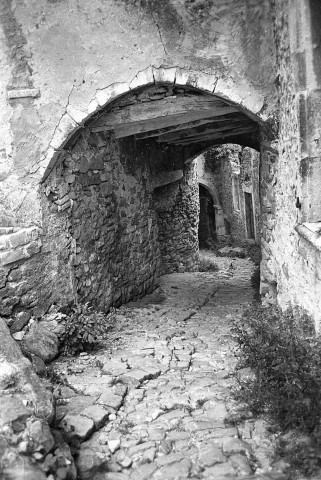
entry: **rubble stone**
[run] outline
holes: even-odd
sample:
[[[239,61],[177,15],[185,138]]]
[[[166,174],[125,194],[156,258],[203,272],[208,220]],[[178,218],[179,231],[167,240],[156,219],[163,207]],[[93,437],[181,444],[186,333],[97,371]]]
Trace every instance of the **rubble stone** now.
[[[24,337],[23,342],[23,346],[28,353],[34,354],[41,358],[43,361],[47,363],[51,361],[58,355],[59,341],[56,335],[46,328],[41,325],[41,321],[40,323],[34,322],[29,331]]]

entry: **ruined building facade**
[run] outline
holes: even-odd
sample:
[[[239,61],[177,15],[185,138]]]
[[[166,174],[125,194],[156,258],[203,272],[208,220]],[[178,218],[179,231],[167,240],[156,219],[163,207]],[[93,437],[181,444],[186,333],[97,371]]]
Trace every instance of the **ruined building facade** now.
[[[160,274],[195,269],[198,261],[199,185],[197,158],[217,145],[231,144],[253,149],[260,153],[258,187],[244,179],[244,193],[252,194],[253,212],[260,212],[259,232],[248,225],[247,235],[260,242],[262,247],[261,292],[267,302],[277,302],[282,308],[297,307],[314,317],[318,329],[321,321],[321,283],[320,242],[321,210],[320,181],[321,75],[320,6],[316,0],[227,0],[217,2],[112,0],[25,1],[2,0],[0,8],[0,228],[0,314],[7,318],[26,308],[38,316],[53,303],[89,302],[103,311],[154,290]],[[216,234],[225,236],[227,227],[218,205]],[[234,188],[233,202],[237,207],[237,170]],[[238,228],[236,220],[230,219],[230,229]]]
[[[200,201],[199,228],[199,247],[207,248],[223,242],[233,242],[242,245],[259,244],[261,228],[260,221],[260,205],[259,184],[260,154],[256,150],[238,145],[227,144],[223,146],[211,148],[196,159]]]

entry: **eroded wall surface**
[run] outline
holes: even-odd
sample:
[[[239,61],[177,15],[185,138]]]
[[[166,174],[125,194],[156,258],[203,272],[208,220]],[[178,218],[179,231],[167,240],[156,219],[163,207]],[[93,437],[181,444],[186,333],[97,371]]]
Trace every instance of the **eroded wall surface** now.
[[[128,299],[131,291],[134,296],[155,281],[159,255],[155,240],[157,227],[162,233],[168,220],[158,218],[150,204],[153,188],[146,187],[139,172],[126,174],[122,159],[112,167],[119,175],[120,185],[126,185],[126,194],[119,185],[113,192],[105,177],[109,172],[106,166],[81,172],[85,161],[101,163],[88,147],[88,155],[61,150],[67,139],[94,113],[121,94],[137,87],[157,82],[188,84],[229,99],[264,120],[275,110],[277,101],[273,86],[275,53],[272,39],[273,33],[268,0],[232,0],[212,4],[206,1],[195,4],[187,0],[156,2],[113,0],[70,0],[63,2],[40,0],[2,0],[0,7],[0,136],[1,140],[0,151],[0,285],[2,301],[2,314],[10,315],[13,310],[31,307],[37,310],[40,300],[46,305],[53,301],[69,302],[80,294],[87,300],[102,298],[102,290],[109,300],[97,302],[105,307],[112,297],[118,301]],[[186,206],[196,187],[186,173],[168,218],[179,220],[183,208],[185,217],[181,224],[193,260],[172,258],[178,243],[162,248],[164,265],[172,263],[183,268],[189,268],[197,259],[197,244],[192,237],[197,225],[196,195],[191,204],[191,214]],[[93,269],[100,279],[103,271],[109,271],[115,280],[115,288],[94,280]],[[183,165],[165,165],[164,170],[183,169]],[[138,276],[134,279],[133,264],[143,262],[138,268]],[[123,277],[126,268],[133,287]],[[137,219],[137,211],[146,214],[146,218]],[[123,209],[130,221],[124,226]],[[53,193],[43,194],[58,188],[58,197]],[[90,248],[95,249],[95,259],[91,257]],[[117,246],[112,252],[111,239]],[[121,255],[124,262],[123,267],[118,261]],[[176,224],[178,238],[182,232]]]
[[[38,193],[38,186],[54,149],[59,149],[67,133],[75,128],[90,114],[106,102],[105,91],[113,86],[121,93],[130,89],[130,84],[143,74],[142,84],[154,79],[148,68],[162,66],[176,69],[177,82],[197,82],[197,73],[209,78],[208,85],[216,85],[216,92],[245,105],[256,113],[268,116],[276,103],[272,84],[273,72],[273,58],[272,25],[269,15],[269,1],[253,1],[251,7],[246,0],[231,1],[212,5],[207,2],[199,2],[197,7],[191,2],[183,0],[172,2],[137,1],[69,0],[65,2],[50,2],[43,0],[20,1],[4,0],[0,8],[1,73],[0,110],[3,120],[1,134],[2,159],[0,177],[1,206],[0,217],[3,226],[41,223],[41,212]],[[258,62],[251,61],[254,55]]]
[[[86,172],[68,172],[76,178],[68,184],[66,166],[58,170],[66,159],[61,148],[72,133],[92,114],[124,92],[156,81],[192,85],[232,101],[257,119],[280,125],[270,136],[262,128],[261,149],[261,198],[263,246],[262,291],[269,302],[278,301],[283,308],[298,305],[316,318],[317,323],[321,321],[320,252],[317,235],[318,226],[311,228],[320,221],[320,42],[319,24],[320,8],[315,1],[226,0],[218,2],[179,0],[174,1],[74,0],[59,2],[40,0],[2,0],[0,7],[0,234],[0,283],[3,313],[8,316],[14,308],[36,307],[39,297],[47,304],[59,296],[67,302],[79,294],[91,299],[90,288],[100,298],[100,288],[109,292],[107,285],[96,288],[93,284],[90,248],[103,250],[93,232],[113,227],[102,214],[102,205],[108,206],[120,222],[115,231],[123,233],[119,248],[130,243],[119,212],[124,208],[130,219],[135,218],[131,204],[121,207],[121,199],[128,203],[130,194],[120,196],[121,189],[116,189],[117,207],[113,211],[115,200],[111,193],[103,194],[105,168],[92,169],[91,181],[99,176],[99,183],[83,185],[80,180]],[[165,221],[157,219],[158,213],[152,207],[154,186],[149,189],[133,173],[125,174],[124,159],[118,159],[119,182],[136,189],[134,204],[151,219],[151,238],[146,238],[149,226],[139,221],[133,232],[135,258],[146,261],[132,290],[149,287],[154,278],[159,249],[156,245],[156,230],[165,231]],[[43,182],[49,165],[52,170],[47,182],[55,180],[61,189],[66,188],[76,197],[64,202],[64,194],[50,205],[50,193],[45,203]],[[76,215],[72,222],[70,215],[78,205],[83,214],[77,221],[90,225],[85,238],[73,236],[77,230]],[[182,203],[175,187],[172,192],[178,202],[171,204],[171,215],[177,219]],[[120,293],[108,292],[106,298],[128,298],[130,287],[123,286]],[[193,188],[187,177],[178,181],[188,197]],[[144,258],[138,247],[138,231],[144,232],[142,240],[148,252]],[[195,204],[191,201],[191,228],[195,230]],[[123,269],[119,266],[111,272],[117,280]],[[101,265],[108,265],[107,246]],[[77,239],[82,241],[83,249],[77,252]],[[162,246],[164,260],[170,249]],[[151,254],[155,259],[153,266],[148,267]],[[131,264],[130,253],[123,258]],[[315,235],[303,234],[306,228]],[[185,169],[182,164],[171,169]],[[164,264],[174,260],[169,256]]]
[[[158,215],[159,241],[161,256],[161,273],[166,274],[176,272],[182,272],[194,270],[198,266],[199,256],[198,231],[199,217],[199,193],[197,177],[196,160],[184,168],[184,176],[182,180],[155,190],[154,195],[154,204]]]
[[[260,217],[259,173],[260,167],[260,153],[248,147],[242,147],[239,145],[227,144],[220,147],[212,148],[203,155],[198,158],[198,178],[200,183],[206,187],[213,197],[215,208],[217,239],[223,241],[229,239],[242,242],[246,242],[249,238],[259,243],[260,239],[261,224]],[[251,195],[253,206],[253,222],[254,234],[250,236],[247,225],[247,215],[245,201],[245,193]]]
[[[320,251],[317,234],[313,234],[313,223],[321,219],[318,207],[320,193],[316,196],[316,184],[321,184],[317,169],[312,168],[320,162],[320,153],[319,142],[321,130],[319,115],[320,83],[321,79],[319,74],[320,62],[320,34],[315,22],[320,16],[320,6],[315,2],[289,2],[285,0],[274,4],[275,31],[278,54],[277,59],[278,73],[277,82],[280,101],[279,133],[278,142],[268,142],[263,138],[261,143],[262,155],[262,165],[261,202],[263,229],[261,274],[262,278],[261,291],[268,303],[278,302],[284,309],[297,307],[311,315],[315,320],[317,329],[320,330],[321,314],[321,288]],[[306,222],[307,227],[299,227]]]

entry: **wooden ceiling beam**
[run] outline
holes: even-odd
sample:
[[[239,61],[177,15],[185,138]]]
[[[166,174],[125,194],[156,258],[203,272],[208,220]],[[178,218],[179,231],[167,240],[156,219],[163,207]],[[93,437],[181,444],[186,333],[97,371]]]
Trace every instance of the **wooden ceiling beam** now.
[[[167,127],[173,125],[177,125],[191,121],[199,120],[231,113],[238,113],[237,109],[228,105],[224,102],[213,97],[203,97],[169,97],[150,102],[139,103],[119,108],[110,112],[106,112],[101,114],[88,124],[91,131],[96,132],[114,130],[118,138],[144,132]]]
[[[234,128],[251,125],[248,118],[242,118],[234,117],[234,121],[230,119],[222,121],[218,120],[219,121],[209,123],[201,126],[195,126],[194,128],[186,129],[176,132],[160,136],[157,141],[159,143],[167,143],[178,140],[183,140],[198,135],[210,133],[215,133],[221,131],[230,130]],[[255,128],[255,124],[253,124],[253,128]]]
[[[186,112],[215,110],[217,108],[223,108],[229,105],[213,97],[202,96],[194,97],[178,97],[172,96],[149,102],[142,102],[122,107],[116,108],[109,112],[103,112],[91,122],[89,126],[93,128],[101,126],[106,128],[111,127],[113,128],[118,125],[142,121],[170,115],[188,113]]]
[[[215,117],[203,118],[199,120],[189,121],[189,122],[171,126],[160,129],[154,130],[140,134],[136,134],[136,140],[143,140],[149,138],[155,137],[159,137],[173,133],[198,127],[209,124],[216,124],[221,122],[223,123],[228,121],[230,122],[234,119],[238,118],[244,121],[248,121],[248,117],[242,114],[232,113]]]
[[[90,129],[94,132],[98,132],[110,130],[114,130],[115,138],[121,138],[137,134],[171,126],[180,125],[183,123],[187,123],[194,120],[199,120],[212,117],[228,113],[237,113],[237,110],[233,107],[223,107],[225,108],[215,110],[215,113],[210,111],[199,111],[177,115],[170,115],[153,119],[137,122],[110,127],[94,127]]]
[[[253,126],[247,126],[249,127],[244,127],[240,129],[233,129],[229,131],[221,131],[216,133],[212,132],[213,133],[202,134],[182,140],[179,140],[168,142],[168,144],[180,145],[182,146],[201,142],[205,142],[213,140],[225,139],[229,137],[238,136],[243,134],[254,133],[256,132],[256,128]]]

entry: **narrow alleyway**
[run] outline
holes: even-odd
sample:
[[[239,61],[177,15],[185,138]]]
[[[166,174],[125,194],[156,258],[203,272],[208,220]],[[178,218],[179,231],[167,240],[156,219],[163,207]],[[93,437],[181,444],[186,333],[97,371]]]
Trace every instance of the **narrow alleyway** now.
[[[160,289],[142,300],[123,307],[117,311],[117,322],[104,351],[81,355],[77,358],[56,361],[54,369],[67,380],[68,386],[57,386],[58,402],[57,412],[60,423],[69,434],[70,442],[81,448],[76,464],[81,478],[100,480],[124,480],[206,478],[212,479],[239,478],[279,479],[284,478],[272,465],[273,439],[263,420],[250,418],[240,423],[233,420],[237,408],[228,389],[234,380],[232,374],[236,365],[235,346],[230,334],[230,319],[241,315],[243,306],[254,300],[250,280],[254,265],[247,259],[217,258],[220,268],[218,272],[172,274],[163,277]]]

